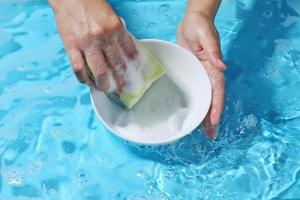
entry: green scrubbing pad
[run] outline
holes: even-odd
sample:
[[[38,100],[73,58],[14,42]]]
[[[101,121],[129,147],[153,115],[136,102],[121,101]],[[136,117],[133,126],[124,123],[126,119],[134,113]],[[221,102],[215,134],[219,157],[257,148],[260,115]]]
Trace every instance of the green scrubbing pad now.
[[[144,60],[145,61],[141,63],[141,69],[139,72],[142,78],[142,82],[140,83],[141,85],[137,87],[138,89],[133,91],[131,90],[126,90],[126,84],[122,93],[120,94],[116,93],[115,91],[111,92],[106,92],[107,96],[113,101],[118,104],[122,107],[129,110],[133,108],[141,99],[145,93],[151,86],[158,79],[165,74],[165,70],[161,63],[154,57],[150,51],[143,47],[140,48],[140,53],[143,53]],[[94,77],[93,76],[90,70],[88,70],[88,75],[92,78]],[[131,80],[126,80],[129,81]]]

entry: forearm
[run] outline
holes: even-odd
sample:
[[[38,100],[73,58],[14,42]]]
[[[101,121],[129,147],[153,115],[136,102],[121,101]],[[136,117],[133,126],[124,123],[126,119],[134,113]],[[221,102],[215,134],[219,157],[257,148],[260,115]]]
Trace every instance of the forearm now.
[[[63,3],[63,0],[48,0],[49,5],[51,6],[54,12],[56,11],[59,6],[59,5]]]
[[[51,6],[54,12],[56,12],[58,9],[59,8],[63,6],[68,6],[73,7],[73,3],[74,4],[78,3],[78,0],[48,0],[49,5]],[[97,1],[103,4],[100,5],[106,5],[107,3],[107,1],[105,0],[95,0]],[[85,1],[90,1],[88,0],[80,0],[84,2]]]
[[[199,12],[204,15],[212,19],[214,19],[214,18],[219,7],[220,6],[221,0],[189,0],[187,10],[187,15],[188,13]]]

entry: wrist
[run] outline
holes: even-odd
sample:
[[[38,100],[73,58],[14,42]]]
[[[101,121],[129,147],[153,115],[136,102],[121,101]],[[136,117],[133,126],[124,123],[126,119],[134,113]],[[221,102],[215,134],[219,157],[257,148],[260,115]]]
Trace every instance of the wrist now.
[[[186,10],[186,14],[189,15],[195,13],[213,21],[214,19],[221,2],[221,0],[189,0],[188,3],[187,9]]]
[[[215,15],[206,13],[204,12],[202,12],[198,10],[197,11],[195,10],[191,11],[187,11],[184,18],[190,18],[190,17],[194,18],[198,18],[203,19],[207,21],[209,21],[213,23],[214,23],[214,19]]]
[[[61,9],[59,8],[65,8],[69,7],[71,8],[75,5],[73,4],[79,4],[84,5],[84,4],[89,2],[89,0],[48,0],[48,2],[52,9],[55,13],[59,10]],[[105,6],[109,5],[107,1],[105,0],[98,0],[99,5]]]
[[[208,20],[214,21],[214,20],[216,13],[216,12],[211,11],[207,10],[195,9],[187,9],[186,13],[187,17],[189,15],[195,15],[195,14],[204,17],[202,18],[210,19]]]

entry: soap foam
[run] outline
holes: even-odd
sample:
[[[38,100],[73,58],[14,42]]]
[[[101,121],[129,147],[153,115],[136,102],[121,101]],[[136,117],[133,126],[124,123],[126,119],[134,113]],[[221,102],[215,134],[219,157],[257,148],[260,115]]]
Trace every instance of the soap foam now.
[[[127,62],[127,70],[125,75],[125,79],[126,83],[124,87],[124,90],[131,94],[137,94],[141,89],[144,83],[143,78],[141,73],[142,67],[140,60],[140,53],[138,57],[135,59],[128,59]]]
[[[184,93],[166,76],[166,75],[153,84],[153,85],[148,92],[147,91],[142,99],[132,110],[128,111],[125,110],[120,113],[117,117],[114,124],[114,128],[118,131],[130,135],[136,133],[153,135],[160,136],[156,133],[163,134],[170,134],[168,133],[177,134],[183,129],[185,120],[188,114],[187,104]]]

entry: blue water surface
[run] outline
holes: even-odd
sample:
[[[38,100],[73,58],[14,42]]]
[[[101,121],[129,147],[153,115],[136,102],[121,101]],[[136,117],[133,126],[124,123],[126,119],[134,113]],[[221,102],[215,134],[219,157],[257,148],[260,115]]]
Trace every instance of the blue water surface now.
[[[138,200],[146,199],[195,200],[209,199],[213,200],[230,199],[242,200],[251,199],[300,199],[300,38],[300,0],[224,0],[216,19],[216,23],[220,33],[225,62],[229,66],[226,75],[226,105],[217,140],[213,142],[206,139],[199,128],[192,134],[173,144],[158,147],[138,146],[126,142],[111,135],[98,120],[91,106],[88,88],[78,83],[73,75],[71,68],[55,25],[53,14],[46,1],[30,0],[0,0],[0,176],[0,200],[36,200],[40,199],[59,200],[73,200],[90,199],[111,200],[115,199]],[[185,0],[134,0],[129,1],[111,1],[115,10],[126,20],[129,30],[139,38],[157,38],[176,42],[176,28],[182,17],[186,4]]]

